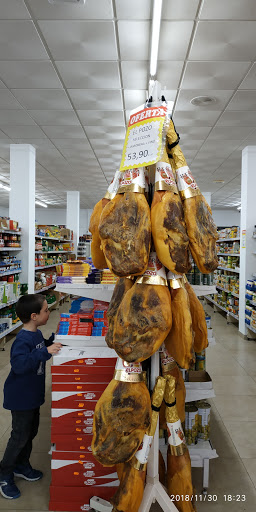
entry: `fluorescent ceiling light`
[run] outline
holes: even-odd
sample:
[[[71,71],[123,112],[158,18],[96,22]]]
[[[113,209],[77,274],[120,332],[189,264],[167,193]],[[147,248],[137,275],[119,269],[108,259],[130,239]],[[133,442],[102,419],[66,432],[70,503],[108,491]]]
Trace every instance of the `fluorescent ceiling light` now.
[[[36,204],[45,208],[49,207],[48,206],[47,204],[41,201],[36,199],[35,201],[35,205]]]
[[[12,190],[11,189],[10,187],[1,183],[0,184],[0,188],[2,188],[8,191]]]
[[[150,76],[153,77],[156,75],[157,66],[158,52],[159,44],[160,28],[161,22],[162,4],[162,0],[154,0],[153,10],[152,27],[151,43],[150,64]]]

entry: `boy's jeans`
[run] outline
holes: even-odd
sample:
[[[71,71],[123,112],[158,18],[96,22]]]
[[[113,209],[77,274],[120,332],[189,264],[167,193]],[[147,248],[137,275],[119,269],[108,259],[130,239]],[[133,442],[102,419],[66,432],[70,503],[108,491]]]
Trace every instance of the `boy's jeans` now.
[[[25,466],[29,464],[29,460],[32,449],[32,441],[38,432],[40,409],[38,408],[32,410],[16,411],[11,411],[12,415],[12,431],[2,460],[0,463],[0,473],[3,475],[8,475],[12,473],[16,465],[23,465]]]

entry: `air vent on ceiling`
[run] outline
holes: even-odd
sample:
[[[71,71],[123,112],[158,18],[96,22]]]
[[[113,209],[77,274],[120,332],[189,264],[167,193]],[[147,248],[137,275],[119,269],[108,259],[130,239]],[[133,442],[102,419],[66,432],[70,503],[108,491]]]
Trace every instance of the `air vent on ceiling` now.
[[[47,1],[51,4],[62,4],[66,3],[75,4],[82,4],[84,5],[86,1],[87,0],[49,0]]]
[[[196,106],[208,106],[216,102],[216,98],[208,96],[199,96],[190,100],[190,103]]]

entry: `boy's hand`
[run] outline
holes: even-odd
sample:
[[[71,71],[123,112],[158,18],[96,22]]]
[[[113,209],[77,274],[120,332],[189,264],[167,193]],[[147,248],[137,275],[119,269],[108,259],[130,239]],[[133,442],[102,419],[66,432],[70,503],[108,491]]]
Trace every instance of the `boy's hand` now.
[[[62,347],[62,344],[60,343],[53,343],[53,344],[48,347],[47,346],[48,353],[53,354],[51,355],[56,355]]]

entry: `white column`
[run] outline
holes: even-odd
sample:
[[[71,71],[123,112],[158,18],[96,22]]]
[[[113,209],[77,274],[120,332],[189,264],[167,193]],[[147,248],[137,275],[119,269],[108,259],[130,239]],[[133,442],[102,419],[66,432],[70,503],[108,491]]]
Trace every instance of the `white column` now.
[[[27,144],[10,144],[10,186],[11,188],[9,200],[9,217],[18,221],[22,231],[22,251],[17,255],[21,257],[22,263],[22,272],[20,278],[22,283],[28,283],[28,293],[34,293],[35,265],[35,170],[36,152],[34,146]]]
[[[210,192],[202,192],[202,194],[206,200],[209,206],[211,207],[211,197],[212,193]]]
[[[256,240],[252,238],[254,226],[256,223],[255,195],[256,185],[256,146],[247,146],[242,152],[241,201],[240,247],[240,268],[239,301],[239,330],[242,335],[247,334],[247,329],[245,325],[245,293],[246,281],[253,278],[252,274],[256,272],[256,254],[252,254],[256,252]]]
[[[80,192],[78,191],[67,191],[67,205],[66,220],[66,224],[67,228],[73,230],[74,236],[74,248],[76,255],[77,253],[77,246],[79,238],[79,231],[80,209]]]

